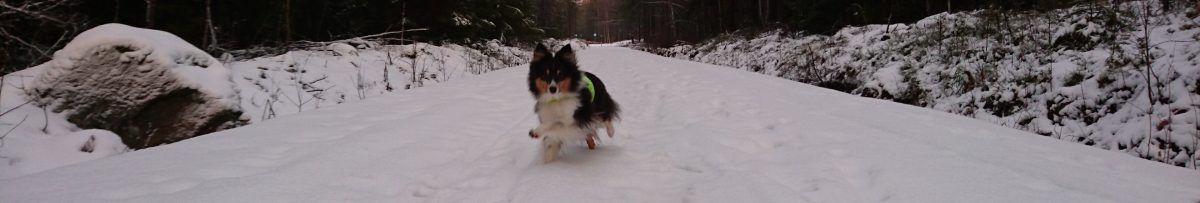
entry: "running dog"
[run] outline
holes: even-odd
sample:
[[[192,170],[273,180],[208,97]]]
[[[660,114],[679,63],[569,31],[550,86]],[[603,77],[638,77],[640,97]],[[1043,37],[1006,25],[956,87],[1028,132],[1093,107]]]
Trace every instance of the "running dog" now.
[[[609,137],[613,137],[614,131],[612,123],[618,116],[619,110],[618,105],[606,90],[604,84],[596,75],[579,70],[576,54],[568,44],[552,55],[547,47],[539,43],[534,51],[527,79],[529,90],[536,101],[535,112],[538,116],[540,124],[528,133],[533,138],[541,138],[544,151],[544,162],[550,162],[555,159],[565,141],[576,141],[581,137],[585,139],[589,149],[596,149],[597,128],[604,127]]]

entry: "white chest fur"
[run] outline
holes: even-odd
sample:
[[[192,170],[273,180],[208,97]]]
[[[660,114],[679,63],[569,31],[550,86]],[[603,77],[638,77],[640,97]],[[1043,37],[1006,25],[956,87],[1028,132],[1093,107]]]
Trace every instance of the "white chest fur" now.
[[[549,125],[560,124],[566,126],[576,125],[573,116],[575,111],[580,107],[580,103],[578,97],[572,96],[566,96],[555,101],[545,100],[540,100],[537,105],[537,113],[539,117],[539,121],[544,125]]]

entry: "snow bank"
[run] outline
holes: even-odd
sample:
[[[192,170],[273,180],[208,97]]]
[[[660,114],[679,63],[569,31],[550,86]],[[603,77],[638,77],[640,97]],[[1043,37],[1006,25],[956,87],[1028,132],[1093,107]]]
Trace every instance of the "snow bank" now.
[[[447,44],[441,46],[423,43],[404,45],[375,45],[361,41],[335,42],[315,50],[302,50],[290,51],[282,55],[231,62],[229,66],[234,70],[235,80],[242,94],[241,106],[254,121],[266,120],[285,115],[391,94],[396,94],[402,91],[456,79],[464,78],[526,63],[529,57],[529,51],[503,45],[494,40],[468,46]]]
[[[4,76],[4,85],[0,92],[0,108],[14,110],[0,118],[0,132],[13,131],[0,139],[0,179],[18,177],[62,166],[74,164],[123,152],[124,144],[106,145],[110,140],[99,134],[92,152],[82,152],[80,148],[91,138],[80,138],[79,133],[96,131],[81,129],[95,128],[80,123],[111,120],[103,114],[87,114],[96,119],[70,119],[81,110],[65,108],[99,96],[118,107],[132,103],[145,103],[151,96],[165,92],[179,93],[178,89],[195,89],[202,98],[184,96],[182,100],[204,101],[212,107],[229,107],[246,112],[246,116],[237,120],[238,124],[252,120],[256,122],[281,116],[384,95],[455,79],[463,78],[525,63],[529,57],[529,51],[504,45],[495,40],[467,46],[448,44],[439,46],[423,43],[399,46],[354,39],[331,43],[308,50],[295,50],[282,55],[221,63],[176,37],[164,32],[134,28],[116,24],[107,24],[85,32],[56,54],[55,59],[45,64]],[[211,112],[212,109],[185,109],[179,110],[141,109],[147,112]],[[158,117],[149,117],[152,121],[184,123]],[[68,99],[54,97],[42,98],[43,94],[76,98]],[[50,108],[41,108],[41,102],[51,103]],[[129,145],[139,149],[142,142]],[[40,93],[28,93],[24,90],[36,90]],[[64,108],[61,112],[47,109]],[[556,39],[548,43],[560,44]],[[178,80],[164,80],[168,76]]]
[[[240,116],[239,95],[230,78],[231,72],[217,60],[170,33],[115,24],[105,24],[83,32],[57,52],[49,62],[4,76],[4,84],[0,93],[0,107],[11,112],[0,116],[0,132],[7,132],[2,138],[4,145],[0,145],[0,157],[4,170],[0,170],[0,178],[9,178],[122,153],[129,148],[139,149],[173,142],[208,133],[241,125],[246,122]]]
[[[10,178],[25,174],[30,174],[68,165],[79,163],[123,153],[129,150],[121,141],[121,137],[109,131],[96,129],[84,130],[58,135],[45,135],[27,128],[18,128],[10,138],[6,138],[4,147],[0,147],[0,152],[6,159],[0,174],[0,179]]]
[[[614,99],[630,110],[617,125],[616,138],[603,137],[598,149],[589,151],[583,143],[565,144],[560,160],[546,164],[540,162],[538,141],[525,134],[538,123],[523,79],[528,72],[518,67],[500,70],[467,80],[457,80],[407,91],[403,94],[310,111],[177,143],[0,182],[0,202],[836,202],[1043,202],[1082,203],[1113,202],[1195,203],[1200,197],[1200,173],[1103,150],[1055,140],[969,118],[879,100],[863,98],[785,80],[721,67],[660,57],[623,48],[595,47],[578,53],[582,68],[603,78]]]
[[[595,44],[591,44],[588,46],[592,46],[613,47],[630,47],[635,44],[633,40],[621,40],[623,41],[618,41],[609,43]]]
[[[831,36],[769,32],[749,39],[729,34],[695,45],[686,45],[652,51],[666,56],[734,67],[870,97],[880,98],[964,115],[1056,138],[1112,150],[1188,168],[1196,168],[1200,115],[1200,83],[1200,42],[1200,19],[1181,13],[1156,14],[1150,17],[1149,34],[1151,63],[1146,62],[1138,47],[1145,34],[1139,13],[1128,12],[1145,2],[1132,2],[1121,5],[1122,10],[1109,10],[1112,6],[1083,6],[1044,13],[1005,13],[990,11],[938,14],[912,24],[874,25],[845,28]],[[1153,85],[1146,85],[1146,65],[1153,67]],[[1148,94],[1154,94],[1153,109]]]
[[[559,39],[549,38],[542,40],[542,43],[552,50],[558,50],[562,47],[567,45],[571,45],[574,50],[585,50],[590,46],[585,40],[579,39]]]

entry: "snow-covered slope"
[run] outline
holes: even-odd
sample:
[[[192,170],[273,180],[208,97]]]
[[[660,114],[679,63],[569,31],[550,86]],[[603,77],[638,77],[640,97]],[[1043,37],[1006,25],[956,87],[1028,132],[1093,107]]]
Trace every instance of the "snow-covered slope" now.
[[[847,27],[832,35],[812,35],[800,33],[769,32],[753,37],[726,34],[695,45],[684,45],[652,51],[673,57],[727,66],[840,90],[862,96],[886,99],[962,115],[1051,137],[1124,153],[1186,168],[1200,169],[1200,102],[1200,52],[1200,17],[1187,9],[1164,13],[1158,12],[1158,1],[1122,1],[1121,5],[1082,3],[1075,7],[1045,12],[1016,12],[988,10],[938,14],[910,24],[874,25]],[[1143,5],[1151,5],[1152,15],[1143,19]]]
[[[660,57],[623,48],[597,47],[581,52],[581,65],[601,77],[625,110],[615,139],[604,139],[600,149],[591,152],[581,145],[570,145],[558,161],[544,165],[537,160],[538,143],[525,134],[536,123],[524,81],[525,68],[512,68],[381,97],[289,115],[168,145],[0,181],[0,202],[536,202],[1029,202],[1200,202],[1200,173],[1096,148],[1078,145],[947,113],[851,95],[763,75],[728,68]]]

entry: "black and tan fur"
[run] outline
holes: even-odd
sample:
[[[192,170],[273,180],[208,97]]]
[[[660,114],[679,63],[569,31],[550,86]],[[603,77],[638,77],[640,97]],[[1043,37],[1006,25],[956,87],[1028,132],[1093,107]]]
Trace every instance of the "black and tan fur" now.
[[[549,162],[554,160],[563,142],[574,140],[581,137],[587,141],[589,149],[595,149],[596,131],[601,127],[605,128],[610,138],[615,133],[611,122],[618,118],[619,108],[617,104],[611,97],[602,81],[593,74],[579,70],[576,56],[570,45],[565,46],[556,53],[552,55],[544,45],[538,44],[534,51],[527,80],[530,92],[536,100],[535,111],[538,115],[540,124],[529,132],[530,137],[543,139],[544,161]],[[588,91],[582,77],[587,77],[593,84],[595,95],[594,100]]]

